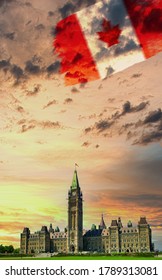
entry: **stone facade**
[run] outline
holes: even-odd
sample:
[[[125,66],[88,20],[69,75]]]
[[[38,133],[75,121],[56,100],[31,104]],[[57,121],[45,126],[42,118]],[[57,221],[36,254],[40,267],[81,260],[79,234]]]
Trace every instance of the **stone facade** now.
[[[21,253],[24,254],[37,253],[44,252],[48,252],[51,250],[50,247],[50,234],[46,226],[42,226],[41,230],[31,234],[29,228],[24,228],[23,233],[21,233],[21,248]]]
[[[42,226],[41,230],[31,234],[29,228],[25,228],[21,234],[20,246],[21,246],[21,254],[38,253],[48,252],[55,253],[53,252],[64,253],[76,253],[84,251],[96,252],[111,253],[136,252],[151,252],[153,247],[152,242],[152,236],[151,229],[145,217],[141,217],[137,226],[132,225],[130,220],[125,228],[122,224],[121,218],[112,221],[110,226],[106,228],[103,215],[101,217],[101,221],[98,228],[93,224],[90,230],[83,230],[83,198],[78,179],[77,172],[75,169],[72,184],[68,193],[68,228],[61,232],[58,227],[54,230],[51,224],[48,230],[46,226]]]

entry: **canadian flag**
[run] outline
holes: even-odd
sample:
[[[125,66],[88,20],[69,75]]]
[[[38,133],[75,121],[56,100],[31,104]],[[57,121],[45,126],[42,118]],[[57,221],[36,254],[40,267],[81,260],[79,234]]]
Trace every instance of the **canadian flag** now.
[[[64,75],[65,85],[73,85],[79,83],[84,83],[105,77],[111,74],[125,69],[154,55],[162,50],[162,0],[103,0],[64,19],[59,22],[56,27],[56,35],[54,41],[54,48],[61,61],[60,73]]]

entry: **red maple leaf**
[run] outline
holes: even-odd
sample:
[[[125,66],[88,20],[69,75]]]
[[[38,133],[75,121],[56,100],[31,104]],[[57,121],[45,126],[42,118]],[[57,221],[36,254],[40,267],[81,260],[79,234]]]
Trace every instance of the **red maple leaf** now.
[[[119,40],[118,39],[121,33],[121,31],[119,27],[119,25],[112,26],[110,21],[108,21],[105,19],[104,19],[102,24],[103,30],[102,32],[97,32],[97,33],[99,36],[99,40],[103,41],[108,44],[109,48],[110,47],[114,45],[119,43]]]

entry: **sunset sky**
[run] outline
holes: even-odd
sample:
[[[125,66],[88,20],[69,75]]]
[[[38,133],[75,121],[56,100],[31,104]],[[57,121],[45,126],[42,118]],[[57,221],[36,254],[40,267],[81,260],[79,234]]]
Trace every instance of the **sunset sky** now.
[[[130,220],[136,226],[141,216],[146,216],[153,232],[153,239],[156,248],[162,249],[162,103],[161,94],[162,52],[145,61],[136,59],[142,56],[131,32],[130,40],[134,47],[131,55],[135,64],[125,70],[114,74],[107,77],[107,68],[111,64],[106,64],[107,46],[103,47],[102,43],[98,45],[98,49],[93,45],[95,56],[101,66],[104,78],[82,85],[65,86],[63,76],[59,74],[59,63],[58,58],[53,52],[54,28],[57,22],[68,15],[97,2],[96,0],[77,1],[55,0],[34,0],[30,1],[0,0],[0,148],[0,244],[12,244],[19,248],[19,237],[24,227],[29,227],[32,232],[39,230],[43,226],[52,223],[54,228],[58,225],[62,230],[67,224],[67,196],[72,180],[75,164],[78,164],[78,176],[84,199],[84,228],[89,229],[93,223],[98,225],[103,212],[106,225],[110,225],[111,219],[115,219],[120,216],[124,225]],[[123,41],[120,56],[112,54],[116,61],[127,60],[127,43],[122,36]],[[92,15],[87,19],[95,20]]]

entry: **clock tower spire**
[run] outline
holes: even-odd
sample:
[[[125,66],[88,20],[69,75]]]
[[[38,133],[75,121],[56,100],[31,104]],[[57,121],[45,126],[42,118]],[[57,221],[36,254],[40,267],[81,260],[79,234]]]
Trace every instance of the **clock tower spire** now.
[[[80,188],[79,183],[77,172],[75,168],[72,183],[69,191],[68,194],[68,251],[70,252],[74,252],[76,253],[83,250],[83,216],[82,197],[82,193]]]

